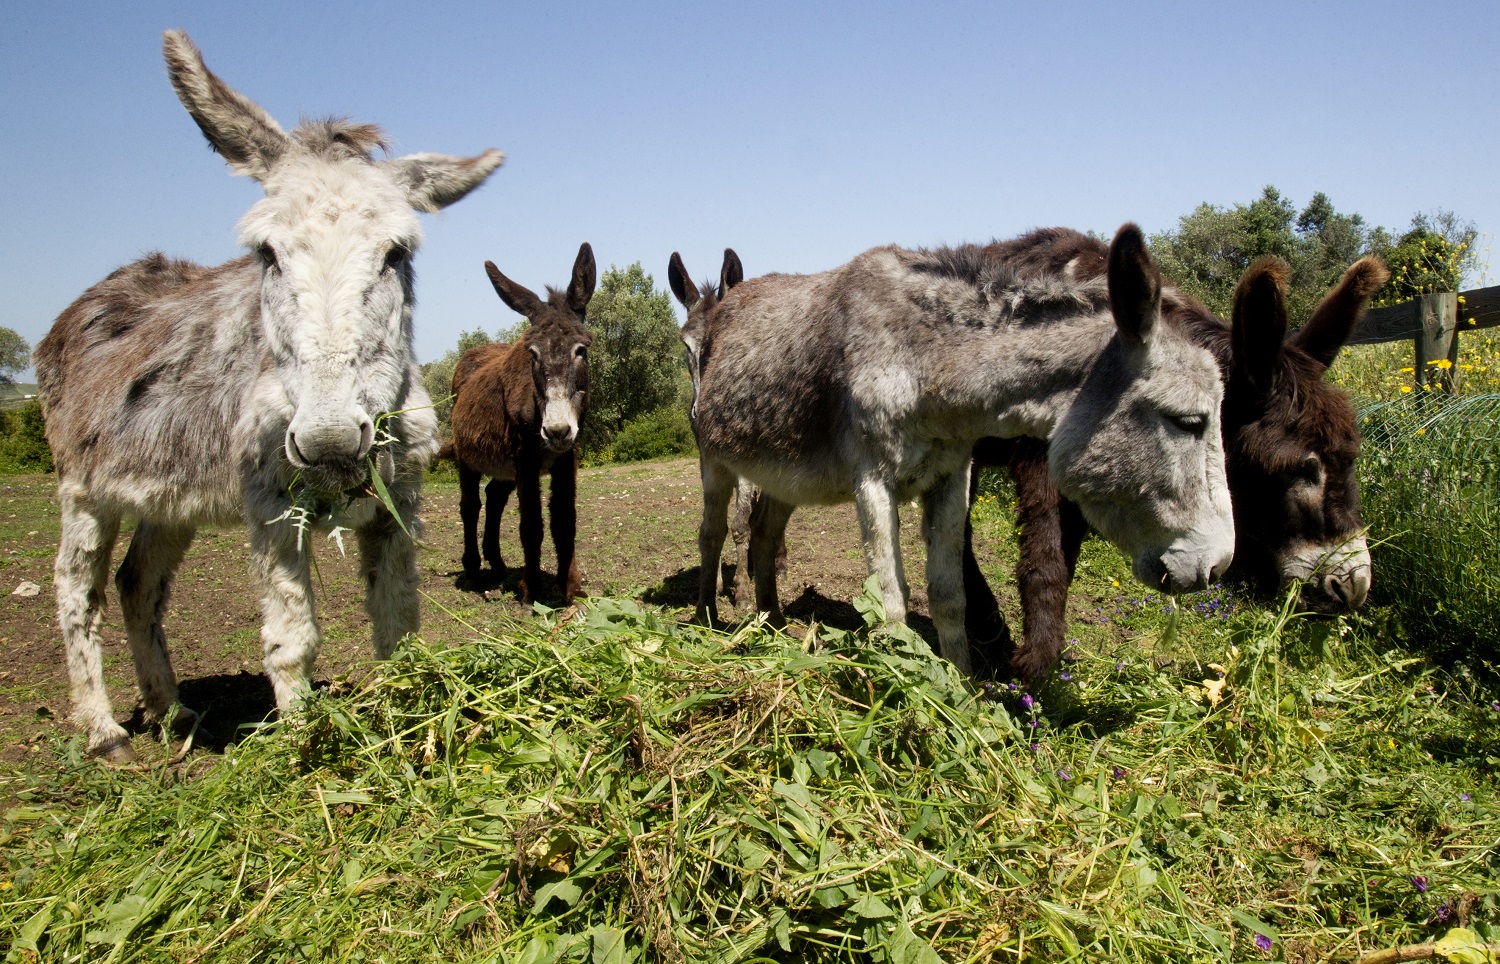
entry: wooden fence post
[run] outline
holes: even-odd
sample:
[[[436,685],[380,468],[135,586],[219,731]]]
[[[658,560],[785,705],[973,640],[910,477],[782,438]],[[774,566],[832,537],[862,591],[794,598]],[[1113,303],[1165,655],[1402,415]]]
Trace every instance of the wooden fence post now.
[[[1452,291],[1421,295],[1417,300],[1421,331],[1415,338],[1415,373],[1419,383],[1447,393],[1456,392],[1458,384],[1457,294]],[[1447,359],[1447,367],[1433,364]]]

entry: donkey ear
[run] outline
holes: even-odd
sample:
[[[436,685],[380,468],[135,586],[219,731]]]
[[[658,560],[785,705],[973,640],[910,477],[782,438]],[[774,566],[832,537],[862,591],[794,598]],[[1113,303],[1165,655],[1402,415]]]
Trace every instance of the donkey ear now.
[[[690,311],[700,298],[700,294],[696,287],[691,283],[683,261],[678,252],[673,252],[669,260],[668,278],[670,287],[674,295],[683,306]]]
[[[573,269],[572,276],[567,293],[567,305],[580,315],[584,314],[596,287],[596,265],[591,246],[585,241],[580,247]]]
[[[237,173],[262,181],[290,145],[289,137],[270,115],[252,101],[232,89],[207,68],[198,49],[183,31],[166,31],[163,36],[163,51],[171,82],[179,98],[212,146]]]
[[[541,300],[530,290],[506,277],[491,261],[485,261],[485,270],[501,300],[514,311],[529,318],[534,318],[543,306]]]
[[[1261,393],[1269,391],[1275,366],[1287,329],[1287,315],[1285,296],[1290,274],[1288,264],[1276,256],[1267,255],[1256,259],[1242,276],[1235,290],[1231,320],[1233,360],[1232,373]]]
[[[740,283],[744,278],[743,267],[737,254],[731,248],[726,248],[721,273],[719,293],[720,299],[732,288]]]
[[[1347,269],[1338,285],[1326,295],[1306,324],[1292,335],[1291,342],[1327,368],[1335,359],[1339,350],[1350,337],[1369,300],[1389,278],[1389,271],[1377,257],[1365,257]]]
[[[1158,315],[1161,293],[1160,273],[1147,251],[1144,237],[1139,227],[1128,222],[1119,229],[1109,249],[1108,276],[1109,299],[1112,313],[1121,332],[1139,344],[1149,340]]]
[[[435,212],[461,199],[485,181],[489,175],[501,165],[505,156],[501,151],[492,148],[475,157],[463,157],[434,153],[417,153],[381,162],[405,187],[410,205],[415,209],[430,213]]]

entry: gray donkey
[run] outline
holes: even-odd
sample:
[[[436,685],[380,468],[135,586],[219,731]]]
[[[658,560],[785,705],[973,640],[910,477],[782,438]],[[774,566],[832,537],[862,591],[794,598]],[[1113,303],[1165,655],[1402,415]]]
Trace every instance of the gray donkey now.
[[[152,722],[166,719],[179,694],[161,625],[172,577],[199,525],[246,519],[263,597],[264,666],[284,712],[306,691],[319,643],[305,537],[307,527],[349,527],[357,533],[376,655],[384,659],[419,623],[414,541],[421,471],[437,447],[431,401],[422,386],[412,346],[413,256],[421,237],[416,211],[435,211],[469,194],[499,166],[504,156],[494,149],[472,158],[423,153],[384,161],[371,156],[384,143],[378,128],[336,120],[306,122],[288,135],[266,112],[211,73],[185,33],[167,32],[164,51],[172,86],[211,144],[236,173],[254,177],[266,192],[240,222],[240,240],[253,253],[213,268],[152,254],[116,271],[64,310],[37,349],[35,360],[58,477],[63,530],[54,575],[67,655],[76,722],[87,731],[89,752],[120,761],[133,756],[125,730],[115,721],[102,676],[99,627],[111,554],[123,517],[139,520],[116,581],[145,714]],[[401,518],[393,517],[373,496],[383,487]],[[190,725],[196,717],[184,710],[176,720]]]
[[[1235,543],[1218,418],[1222,391],[1217,361],[1161,309],[1161,281],[1138,227],[1125,225],[1110,245],[1107,275],[1079,280],[1066,273],[1022,277],[978,246],[932,250],[874,248],[841,267],[815,275],[769,275],[739,283],[714,309],[699,350],[700,384],[696,418],[704,496],[698,617],[715,621],[716,570],[725,535],[727,503],[741,477],[764,490],[752,522],[751,552],[757,607],[781,623],[772,555],[795,505],[855,501],[869,570],[879,578],[887,619],[905,620],[908,593],[898,545],[900,500],[922,498],[931,615],[938,631],[940,655],[969,672],[961,557],[972,447],[981,436],[1048,438],[1050,476],[1101,533],[1130,554],[1137,579],[1174,593],[1204,587],[1228,567]]]
[[[702,354],[708,339],[708,321],[713,309],[726,293],[744,279],[743,265],[734,250],[726,248],[717,288],[711,281],[694,288],[679,252],[673,252],[669,260],[669,284],[675,296],[687,311],[687,319],[680,332],[684,347],[693,392],[690,419],[696,428]],[[732,604],[739,605],[749,600],[746,588],[751,567],[749,554],[751,517],[760,492],[749,480],[740,479],[736,485],[729,526],[729,535],[735,546],[735,569],[725,588]],[[784,540],[777,545],[776,562],[779,574],[785,571],[787,554]]]

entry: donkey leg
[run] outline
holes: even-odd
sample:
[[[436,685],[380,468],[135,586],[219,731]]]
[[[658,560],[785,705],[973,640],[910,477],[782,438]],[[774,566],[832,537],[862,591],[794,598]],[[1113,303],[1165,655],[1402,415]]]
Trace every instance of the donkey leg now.
[[[896,497],[884,480],[874,471],[862,471],[856,481],[855,499],[868,571],[877,577],[881,588],[886,620],[905,623],[907,604],[907,589],[899,543],[899,518]]]
[[[115,720],[103,677],[101,646],[101,626],[111,549],[118,534],[119,517],[97,514],[64,484],[59,487],[61,510],[61,535],[54,573],[59,623],[65,645],[73,707],[72,720],[87,733],[87,753],[124,763],[135,758],[125,731]]]
[[[576,556],[576,498],[577,454],[576,449],[559,457],[553,467],[549,506],[550,529],[558,560],[557,573],[566,600],[584,596],[581,575]]]
[[[717,622],[716,601],[719,567],[724,541],[728,531],[727,514],[730,499],[735,489],[737,478],[724,467],[700,456],[700,463],[704,508],[699,534],[700,562],[700,582],[695,619],[700,623],[712,626]]]
[[[958,671],[967,675],[973,670],[965,623],[965,589],[962,564],[963,540],[968,514],[968,479],[970,468],[966,460],[962,469],[942,478],[923,495],[923,528],[927,546],[927,566],[929,611],[938,632],[940,655],[949,660]]]
[[[252,515],[250,522],[252,553],[257,576],[262,589],[263,624],[261,629],[264,669],[272,684],[279,712],[286,714],[309,692],[312,666],[321,647],[321,636],[316,618],[310,572],[309,549],[298,549],[295,531],[288,525],[266,525]]]
[[[978,466],[971,463],[968,500],[969,510],[964,523],[962,566],[966,605],[965,616],[966,632],[972,642],[985,644],[988,650],[988,662],[994,667],[1002,666],[1009,661],[1013,646],[1007,625],[995,595],[977,561],[973,548],[972,508],[977,500],[979,475]]]
[[[503,580],[507,572],[507,567],[503,561],[499,545],[499,531],[504,509],[515,486],[513,481],[493,479],[486,485],[485,516],[483,542],[483,556],[494,572],[497,578]]]
[[[365,608],[371,619],[373,649],[377,659],[389,659],[400,642],[419,628],[419,583],[414,536],[420,536],[417,515],[418,496],[415,490],[391,492],[393,501],[413,535],[405,533],[392,515],[383,508],[377,509],[374,519],[357,530],[361,569],[366,587]]]
[[[740,479],[735,486],[733,509],[730,524],[730,536],[735,548],[735,569],[732,581],[727,588],[731,603],[737,607],[748,603],[750,597],[746,590],[750,584],[753,573],[750,546],[751,519],[758,493],[756,486],[744,479]]]
[[[177,681],[170,663],[162,622],[169,598],[173,576],[196,531],[190,526],[163,526],[143,521],[137,527],[115,580],[146,719],[154,724],[163,721],[178,699]],[[174,724],[179,730],[190,729],[198,716],[190,710],[180,707]]]
[[[527,604],[533,602],[541,584],[540,554],[545,527],[543,517],[540,476],[537,466],[533,464],[528,470],[518,466],[517,477],[517,487],[519,519],[519,533],[523,554],[523,576],[519,588],[520,602]]]
[[[1016,578],[1023,611],[1023,645],[1013,657],[1012,667],[1018,676],[1030,683],[1039,680],[1051,669],[1061,651],[1066,630],[1066,601],[1072,568],[1066,554],[1061,496],[1047,471],[1044,443],[1019,445],[1009,462],[1016,486],[1019,530]]]
[[[462,566],[465,580],[470,583],[469,588],[479,588],[482,566],[477,533],[482,505],[479,490],[481,475],[476,470],[469,468],[460,461],[458,465],[460,493],[460,515],[463,529],[464,543]]]
[[[784,544],[784,533],[795,506],[775,499],[760,491],[755,499],[751,519],[749,546],[749,568],[753,574],[757,610],[767,614],[767,622],[777,629],[786,624],[779,603],[775,560],[778,546]]]

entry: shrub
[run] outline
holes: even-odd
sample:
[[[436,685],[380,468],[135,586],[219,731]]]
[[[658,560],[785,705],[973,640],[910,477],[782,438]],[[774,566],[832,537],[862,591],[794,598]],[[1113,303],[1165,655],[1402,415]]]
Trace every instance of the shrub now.
[[[45,425],[39,400],[31,399],[19,408],[9,411],[0,411],[0,472],[7,473],[36,472],[51,472],[54,468],[52,454],[45,438]]]
[[[687,412],[677,405],[669,405],[637,417],[626,424],[615,437],[608,451],[609,460],[615,462],[630,462],[690,454],[697,450]]]

